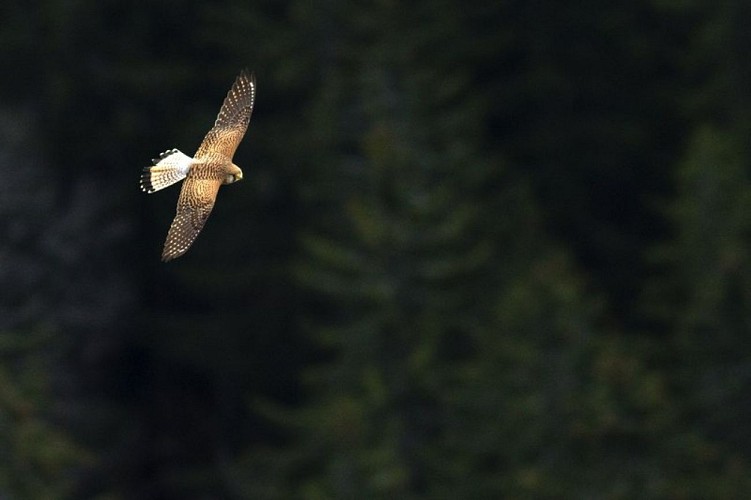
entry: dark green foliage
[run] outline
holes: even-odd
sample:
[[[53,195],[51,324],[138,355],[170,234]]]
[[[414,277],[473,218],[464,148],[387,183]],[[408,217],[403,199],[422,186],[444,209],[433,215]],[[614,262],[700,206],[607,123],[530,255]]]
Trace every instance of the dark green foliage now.
[[[39,331],[33,332],[12,333],[4,331],[0,348],[0,431],[0,447],[4,450],[0,454],[0,496],[11,498],[30,498],[49,499],[60,498],[71,492],[75,471],[91,464],[91,456],[60,423],[62,409],[50,406],[53,396],[52,374],[47,367],[57,361],[50,349],[54,342],[51,335]]]
[[[732,135],[708,125],[696,131],[678,172],[678,197],[667,212],[675,227],[675,238],[653,254],[662,279],[653,278],[645,296],[646,310],[668,327],[670,335],[666,359],[672,367],[671,378],[682,404],[676,408],[682,440],[692,443],[682,459],[698,477],[686,478],[694,483],[693,488],[706,491],[706,496],[715,496],[717,491],[749,491],[750,484],[736,468],[747,469],[746,458],[743,454],[751,438],[744,424],[751,414],[746,398],[751,380],[745,373],[749,351],[749,278],[745,244],[750,227],[751,193],[741,151]]]

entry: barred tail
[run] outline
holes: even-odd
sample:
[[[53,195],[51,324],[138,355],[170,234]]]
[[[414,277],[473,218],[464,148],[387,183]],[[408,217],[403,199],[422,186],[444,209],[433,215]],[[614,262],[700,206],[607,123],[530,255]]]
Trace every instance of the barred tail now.
[[[152,193],[167,187],[180,181],[185,178],[193,163],[193,159],[176,149],[171,149],[160,154],[158,159],[153,159],[154,166],[144,168],[140,181],[141,190],[147,193]]]

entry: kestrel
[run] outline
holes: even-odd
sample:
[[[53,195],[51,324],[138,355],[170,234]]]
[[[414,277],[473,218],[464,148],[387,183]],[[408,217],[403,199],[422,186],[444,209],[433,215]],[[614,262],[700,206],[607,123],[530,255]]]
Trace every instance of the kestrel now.
[[[162,255],[162,261],[168,261],[183,255],[190,247],[202,229],[214,205],[219,188],[223,184],[230,184],[243,178],[242,170],[232,162],[233,156],[247,129],[254,103],[256,86],[254,74],[242,70],[225,99],[212,129],[208,132],[193,158],[186,155],[176,149],[166,151],[153,160],[153,166],[145,168],[140,181],[140,188],[147,193],[152,193],[185,179],[177,203],[176,215],[168,232]]]

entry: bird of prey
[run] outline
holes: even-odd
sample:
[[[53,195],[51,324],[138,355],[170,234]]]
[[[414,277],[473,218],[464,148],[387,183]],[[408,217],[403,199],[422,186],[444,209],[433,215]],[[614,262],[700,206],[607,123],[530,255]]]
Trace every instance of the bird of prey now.
[[[183,255],[190,247],[203,227],[214,205],[219,188],[223,184],[230,184],[243,178],[242,170],[231,160],[247,129],[254,103],[256,86],[254,74],[242,70],[226,97],[215,122],[192,158],[175,149],[167,150],[153,161],[153,166],[145,168],[140,181],[140,188],[147,193],[152,193],[185,179],[177,203],[176,215],[171,225],[163,248],[162,261],[168,261]]]

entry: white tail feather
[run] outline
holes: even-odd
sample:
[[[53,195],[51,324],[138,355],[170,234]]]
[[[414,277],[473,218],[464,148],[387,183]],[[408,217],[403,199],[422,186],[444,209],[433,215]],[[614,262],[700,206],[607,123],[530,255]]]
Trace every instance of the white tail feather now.
[[[185,178],[193,163],[193,159],[176,149],[172,149],[160,154],[158,159],[153,160],[154,166],[145,168],[140,181],[140,187],[144,192],[151,193],[160,190],[178,182]]]

